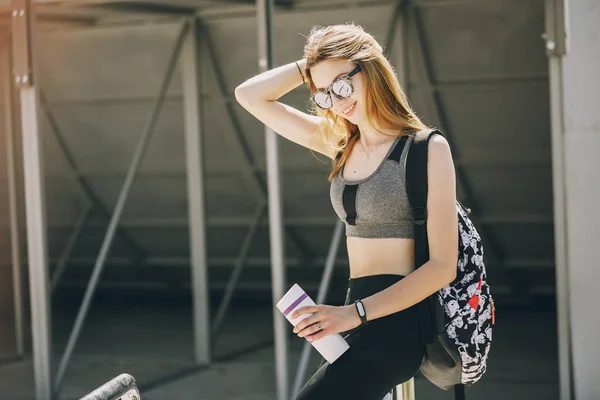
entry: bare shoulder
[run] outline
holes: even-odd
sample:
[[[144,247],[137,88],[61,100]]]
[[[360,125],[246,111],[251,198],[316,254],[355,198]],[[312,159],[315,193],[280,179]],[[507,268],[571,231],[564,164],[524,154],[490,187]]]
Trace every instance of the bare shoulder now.
[[[455,168],[451,151],[448,141],[445,137],[436,134],[430,140],[428,148],[428,174],[431,180],[438,183],[445,182],[445,184],[449,184],[455,181]]]
[[[436,134],[429,140],[428,151],[428,159],[435,163],[447,164],[449,160],[452,163],[452,155],[451,150],[449,144],[447,140],[443,135]]]

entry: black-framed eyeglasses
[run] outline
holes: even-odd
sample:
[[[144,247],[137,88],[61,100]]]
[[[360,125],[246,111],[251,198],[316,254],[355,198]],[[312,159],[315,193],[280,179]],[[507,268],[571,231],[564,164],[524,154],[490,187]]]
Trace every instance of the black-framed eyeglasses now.
[[[311,97],[312,101],[319,107],[325,110],[329,109],[333,106],[333,102],[330,93],[332,93],[339,99],[348,99],[353,93],[353,86],[351,80],[352,77],[362,70],[358,64],[351,72],[346,75],[336,78],[332,83],[329,88],[316,91]]]

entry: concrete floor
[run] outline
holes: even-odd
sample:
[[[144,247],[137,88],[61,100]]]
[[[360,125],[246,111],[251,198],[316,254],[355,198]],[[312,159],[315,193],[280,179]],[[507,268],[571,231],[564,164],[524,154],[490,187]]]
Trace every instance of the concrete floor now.
[[[210,368],[196,368],[192,360],[191,310],[188,301],[130,296],[129,298],[106,296],[95,301],[67,372],[59,399],[77,399],[124,371],[136,377],[142,393],[142,400],[260,400],[275,400],[275,381],[271,307],[267,304],[235,305],[228,316],[214,348],[214,362]],[[467,399],[503,400],[508,399],[518,400],[522,399],[551,400],[558,399],[558,371],[555,313],[551,311],[503,309],[499,304],[497,322],[487,373],[479,383],[467,389]],[[10,400],[33,400],[33,372],[31,358],[0,365],[0,398]],[[54,302],[53,328],[57,365],[74,319],[79,297],[68,296]],[[453,399],[452,394],[436,388],[419,375],[416,379],[416,398],[432,400]],[[290,335],[290,370],[293,378],[304,340]],[[313,352],[310,371],[314,371],[318,364],[318,354]]]

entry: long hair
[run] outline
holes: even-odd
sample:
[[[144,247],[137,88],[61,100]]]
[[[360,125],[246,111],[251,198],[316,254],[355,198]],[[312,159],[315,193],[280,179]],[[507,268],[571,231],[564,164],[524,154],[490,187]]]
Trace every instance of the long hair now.
[[[323,60],[346,60],[360,66],[365,81],[367,118],[372,126],[381,133],[383,129],[396,131],[398,136],[427,128],[411,108],[405,93],[399,83],[393,68],[383,53],[383,49],[372,36],[364,31],[362,27],[354,24],[344,24],[324,27],[316,26],[312,28],[304,48],[304,57],[307,61],[305,72],[311,94],[315,92],[316,88],[309,69]],[[313,104],[313,111],[324,119],[319,130],[327,143],[331,143],[338,155],[333,161],[333,166],[328,179],[332,180],[344,166],[352,148],[360,136],[358,127],[346,119],[339,116],[330,110],[322,110]]]

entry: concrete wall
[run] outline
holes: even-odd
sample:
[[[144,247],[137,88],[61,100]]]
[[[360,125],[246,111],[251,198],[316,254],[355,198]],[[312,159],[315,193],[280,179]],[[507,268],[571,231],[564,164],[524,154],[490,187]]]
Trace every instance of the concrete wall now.
[[[575,396],[577,400],[600,399],[600,387],[597,382],[600,375],[600,346],[598,342],[600,335],[600,315],[598,293],[600,286],[600,266],[598,260],[598,250],[600,243],[600,91],[600,2],[596,0],[571,0],[569,4],[570,46],[563,60],[563,84],[566,196],[568,261],[573,367]]]

